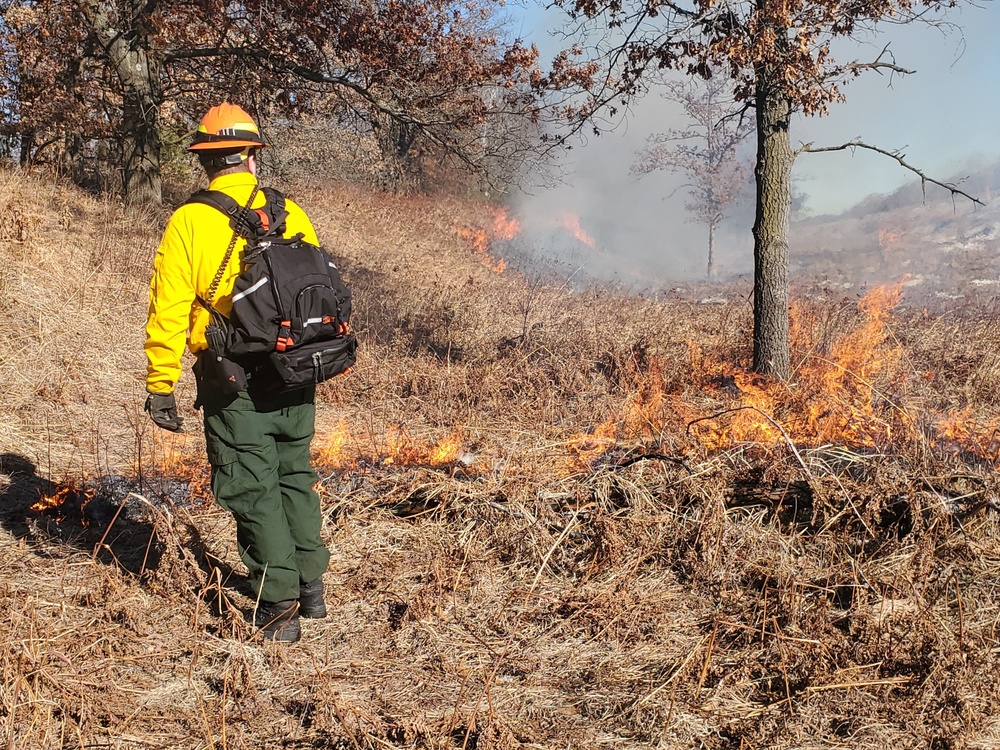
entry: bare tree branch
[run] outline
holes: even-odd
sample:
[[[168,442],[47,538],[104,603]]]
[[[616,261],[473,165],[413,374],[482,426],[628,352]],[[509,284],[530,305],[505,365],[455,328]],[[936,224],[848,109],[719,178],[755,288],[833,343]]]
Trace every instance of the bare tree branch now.
[[[850,73],[856,75],[862,72],[873,70],[880,74],[885,70],[903,75],[911,75],[917,72],[896,64],[894,56],[890,49],[890,45],[886,44],[874,61],[866,62],[853,61],[844,65],[833,68],[830,75],[839,76]]]
[[[376,95],[371,88],[349,74],[333,75],[295,62],[282,55],[267,49],[244,47],[216,47],[214,48],[182,49],[167,53],[164,59],[167,64],[187,60],[210,57],[231,57],[253,59],[265,64],[277,72],[288,74],[302,80],[327,86],[335,86],[350,90],[370,104],[374,110],[401,124],[416,128],[430,141],[445,149],[472,170],[477,168],[476,161],[462,148],[438,134],[435,129],[439,127],[447,127],[450,123],[444,119],[422,119],[403,109],[392,106]]]
[[[946,183],[928,176],[924,172],[905,161],[905,155],[897,150],[890,151],[855,139],[847,143],[835,146],[815,147],[810,143],[804,144],[795,153],[818,153],[861,149],[865,149],[882,155],[894,160],[904,168],[917,175],[921,181],[922,192],[926,200],[926,184],[931,183],[947,190],[954,196],[961,196],[980,206],[985,205],[981,200],[963,191],[952,183]]]
[[[916,73],[916,70],[905,68],[894,63],[877,60],[870,62],[863,62],[853,61],[844,65],[835,72],[839,73],[858,73],[871,70],[880,72],[886,70],[903,75],[911,75]]]
[[[213,48],[185,49],[173,51],[165,55],[164,60],[168,64],[176,61],[210,57],[233,57],[254,59],[268,64],[277,71],[288,73],[309,82],[339,86],[350,89],[374,105],[381,112],[388,115],[397,115],[401,122],[420,124],[402,112],[398,112],[379,101],[371,92],[369,88],[345,75],[332,75],[298,64],[275,52],[265,49],[245,47],[215,47]]]

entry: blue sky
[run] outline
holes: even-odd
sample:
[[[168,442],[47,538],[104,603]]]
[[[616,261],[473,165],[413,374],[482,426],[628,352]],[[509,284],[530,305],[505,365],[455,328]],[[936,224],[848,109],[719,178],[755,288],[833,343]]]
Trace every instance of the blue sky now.
[[[836,56],[837,61],[873,60],[888,42],[898,64],[917,73],[890,79],[868,72],[845,87],[846,102],[832,106],[828,117],[798,117],[792,129],[793,144],[838,145],[857,137],[880,148],[903,150],[907,161],[934,178],[947,179],[1000,158],[1000,43],[1000,8],[989,2],[982,6],[962,5],[943,16],[960,28],[944,36],[940,30],[922,25],[891,27]],[[580,214],[583,225],[616,260],[619,267],[643,266],[652,260],[666,273],[699,274],[704,256],[704,229],[687,221],[683,191],[677,193],[678,179],[662,172],[638,178],[630,174],[630,167],[649,134],[685,124],[678,107],[651,93],[635,105],[630,115],[613,132],[584,138],[561,160],[562,183],[553,189],[535,189],[518,205],[524,213],[547,216],[566,211]],[[837,213],[873,194],[890,192],[916,177],[886,157],[863,151],[803,155],[797,159],[793,173],[799,190],[808,195],[807,209],[812,213]],[[513,32],[539,44],[545,62],[566,43],[550,35],[562,22],[561,13],[531,6],[508,6]],[[732,244],[746,244],[748,236],[734,236]]]
[[[889,41],[898,63],[917,73],[893,79],[891,89],[886,78],[868,73],[844,88],[847,101],[832,108],[829,117],[801,119],[792,135],[795,141],[814,141],[816,145],[841,143],[858,136],[877,146],[903,150],[909,162],[934,177],[947,178],[1000,158],[1000,47],[996,42],[1000,33],[1000,6],[954,8],[947,18],[962,27],[961,32],[944,36],[935,29],[915,26],[896,29],[866,45],[873,56]],[[804,155],[796,162],[796,172],[817,211],[846,208],[871,193],[890,192],[914,176],[883,156],[859,152],[853,157],[846,153]]]

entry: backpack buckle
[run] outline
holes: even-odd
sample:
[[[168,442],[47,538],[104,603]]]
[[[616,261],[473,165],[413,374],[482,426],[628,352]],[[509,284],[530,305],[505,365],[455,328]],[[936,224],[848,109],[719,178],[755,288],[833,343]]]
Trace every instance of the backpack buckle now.
[[[276,351],[280,352],[284,352],[290,347],[294,345],[294,341],[291,336],[291,321],[287,320],[281,320],[275,347]]]

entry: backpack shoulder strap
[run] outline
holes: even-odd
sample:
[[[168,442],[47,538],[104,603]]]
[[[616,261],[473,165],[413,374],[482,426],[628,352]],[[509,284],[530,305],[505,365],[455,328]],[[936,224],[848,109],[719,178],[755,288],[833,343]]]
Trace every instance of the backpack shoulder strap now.
[[[233,234],[230,240],[222,261],[214,277],[205,299],[196,295],[196,299],[211,312],[214,312],[211,302],[221,281],[224,271],[228,264],[233,253],[238,236],[243,233],[239,230],[241,224],[251,225],[256,220],[256,231],[243,235],[248,243],[260,235],[260,218],[255,211],[250,208],[259,190],[255,184],[245,206],[241,206],[229,196],[219,191],[202,190],[192,195],[185,203],[203,203],[221,211],[230,217],[230,224],[233,229]],[[252,215],[253,219],[247,218]]]
[[[246,210],[232,197],[221,191],[205,189],[192,194],[183,205],[198,203],[210,206],[218,210],[227,216],[232,229],[247,240],[255,239],[267,231],[258,212],[252,209]]]
[[[264,208],[256,210],[261,219],[266,235],[284,236],[288,214],[285,196],[276,189],[267,186],[263,190],[266,200]]]

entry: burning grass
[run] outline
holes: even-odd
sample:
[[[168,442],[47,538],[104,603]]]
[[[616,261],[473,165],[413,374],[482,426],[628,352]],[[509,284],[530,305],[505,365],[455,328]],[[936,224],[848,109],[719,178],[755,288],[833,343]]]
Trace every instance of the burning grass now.
[[[629,747],[772,748],[992,748],[1000,744],[1000,639],[996,392],[1000,379],[995,308],[964,308],[941,316],[908,307],[899,287],[880,287],[861,299],[818,301],[807,287],[797,289],[794,319],[795,378],[780,384],[747,373],[746,304],[702,305],[685,297],[627,297],[605,288],[579,293],[489,268],[472,255],[454,226],[492,227],[496,214],[473,204],[338,189],[297,194],[344,260],[356,295],[363,356],[350,376],[321,389],[315,459],[332,561],[326,584],[332,617],[304,624],[304,641],[289,647],[257,641],[242,618],[255,604],[245,588],[231,519],[210,502],[196,415],[183,395],[187,434],[153,433],[137,412],[129,384],[141,375],[142,283],[131,277],[117,303],[133,334],[127,366],[69,366],[73,386],[50,398],[34,384],[52,382],[47,364],[3,362],[26,385],[7,395],[0,473],[4,640],[0,645],[0,740],[12,747],[399,748]],[[72,352],[73,336],[99,331],[106,302],[81,305],[72,335],[48,343],[49,351]],[[47,246],[0,245],[43,267]],[[60,424],[64,405],[82,427],[31,432],[31,425]],[[24,311],[32,302],[26,286],[7,302]],[[44,293],[73,300],[70,278]]]

